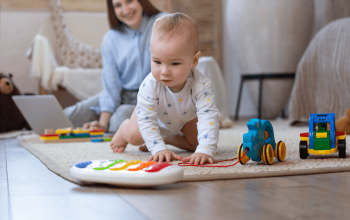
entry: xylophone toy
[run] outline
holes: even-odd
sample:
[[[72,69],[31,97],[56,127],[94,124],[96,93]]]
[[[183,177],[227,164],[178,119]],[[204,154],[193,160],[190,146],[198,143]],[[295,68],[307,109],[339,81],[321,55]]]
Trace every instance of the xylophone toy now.
[[[70,169],[70,175],[81,181],[86,182],[102,183],[125,187],[149,187],[178,182],[183,178],[183,168],[166,162],[160,163],[149,161],[132,160],[128,161],[118,159],[120,160],[97,160],[87,161],[75,164]]]

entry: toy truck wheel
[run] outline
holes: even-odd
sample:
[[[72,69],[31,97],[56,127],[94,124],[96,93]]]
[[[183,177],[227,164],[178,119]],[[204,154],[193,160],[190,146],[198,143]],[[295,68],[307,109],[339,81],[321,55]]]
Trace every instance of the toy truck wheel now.
[[[300,158],[303,159],[307,159],[307,158],[309,155],[307,151],[308,145],[307,147],[307,142],[305,141],[300,141],[299,148]]]
[[[261,159],[266,163],[264,164],[271,165],[272,165],[274,161],[273,162],[274,158],[274,152],[272,147],[273,146],[269,144],[265,144],[263,148],[262,154],[261,155]]]
[[[274,153],[275,157],[279,162],[283,162],[285,160],[286,154],[286,146],[284,142],[283,141],[279,141],[276,145],[276,147]]]
[[[239,147],[237,153],[237,159],[239,160],[242,156],[244,153],[243,144],[243,142]],[[250,159],[247,155],[244,155],[244,156],[240,161],[240,162],[242,165],[248,162]]]
[[[346,158],[346,140],[338,140],[338,146],[339,158]]]

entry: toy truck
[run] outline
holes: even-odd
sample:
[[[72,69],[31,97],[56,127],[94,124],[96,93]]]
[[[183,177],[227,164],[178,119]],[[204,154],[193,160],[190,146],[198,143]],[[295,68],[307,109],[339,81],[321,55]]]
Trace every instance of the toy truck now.
[[[346,158],[346,132],[335,132],[335,113],[328,113],[326,114],[310,114],[309,121],[309,133],[300,133],[300,138],[299,151],[301,159],[306,159],[310,154],[317,155],[322,155],[334,153],[339,152],[339,158]]]
[[[243,135],[243,143],[239,146],[237,154],[238,159],[242,158],[239,163],[243,164],[247,163],[250,159],[254,161],[259,162],[262,160],[265,164],[272,165],[274,161],[274,157],[281,162],[285,160],[286,154],[286,146],[284,142],[280,141],[277,143],[275,142],[274,131],[271,123],[267,120],[252,119],[246,123],[249,131]],[[246,154],[242,159],[243,154],[247,150]]]

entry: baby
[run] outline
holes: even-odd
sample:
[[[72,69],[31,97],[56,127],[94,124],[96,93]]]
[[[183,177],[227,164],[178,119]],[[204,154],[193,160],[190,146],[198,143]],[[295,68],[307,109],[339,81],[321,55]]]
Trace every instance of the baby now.
[[[144,79],[139,89],[137,105],[130,119],[124,121],[111,141],[112,152],[123,153],[128,143],[138,145],[146,144],[147,149],[142,145],[139,150],[149,150],[152,154],[149,160],[161,162],[165,160],[169,163],[173,158],[196,165],[208,162],[213,164],[213,157],[216,152],[219,131],[218,112],[214,102],[214,96],[211,90],[210,81],[196,69],[201,52],[198,49],[198,31],[193,19],[183,13],[176,13],[163,16],[157,19],[153,27],[150,45],[151,59],[151,73]],[[166,143],[182,149],[194,152],[189,158],[183,158],[166,148]]]

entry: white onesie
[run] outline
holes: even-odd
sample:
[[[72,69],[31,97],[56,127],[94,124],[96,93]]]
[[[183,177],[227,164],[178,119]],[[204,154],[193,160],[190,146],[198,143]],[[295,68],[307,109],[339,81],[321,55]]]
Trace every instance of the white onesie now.
[[[215,104],[214,97],[210,85],[210,80],[196,69],[190,73],[183,89],[179,93],[174,93],[166,86],[156,80],[150,72],[141,84],[138,94],[137,110],[138,123],[141,134],[149,151],[154,155],[156,153],[167,148],[162,136],[174,136],[178,134],[186,123],[198,117],[197,129],[198,131],[198,140],[199,144],[196,149],[195,153],[204,153],[213,156],[215,156],[219,132],[218,111]]]

